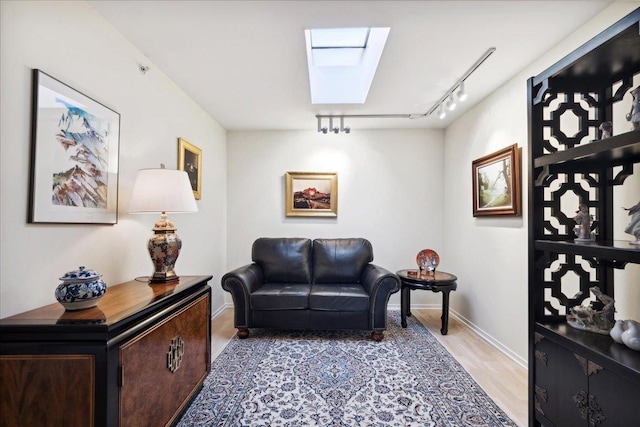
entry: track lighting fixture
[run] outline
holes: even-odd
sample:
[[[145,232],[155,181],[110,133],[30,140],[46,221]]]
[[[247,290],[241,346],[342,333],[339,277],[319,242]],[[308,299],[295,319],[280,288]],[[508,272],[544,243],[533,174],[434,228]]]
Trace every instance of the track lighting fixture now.
[[[321,115],[317,115],[317,129],[319,133],[327,134],[329,132],[337,134],[340,132],[346,133],[350,133],[351,129],[349,126],[344,126],[344,116],[339,116],[329,115],[325,116]],[[323,126],[322,121],[323,118],[329,118],[329,126]],[[333,121],[334,118],[340,118],[340,126],[334,126]]]
[[[324,134],[326,134],[328,130],[328,128],[326,127],[322,127],[321,117],[317,117],[318,131]]]
[[[338,127],[334,127],[333,124],[333,117],[330,117],[329,120],[329,127],[330,131],[336,134],[339,133],[340,129]]]
[[[446,112],[443,104],[441,104],[440,107],[438,115],[439,119],[443,120],[446,116]]]
[[[467,98],[467,94],[464,89],[464,81],[460,81],[458,88],[457,97],[457,99],[461,102],[465,101]]]
[[[463,76],[459,78],[453,86],[425,113],[397,114],[348,114],[334,115],[330,114],[324,115],[316,115],[318,122],[318,131],[325,134],[329,131],[337,134],[338,132],[350,133],[351,127],[344,127],[344,118],[403,118],[414,119],[427,117],[438,111],[438,118],[443,119],[446,117],[447,111],[452,111],[456,108],[457,102],[462,102],[467,98],[467,94],[465,90],[465,81],[488,57],[496,51],[496,47],[491,47],[479,58]],[[329,118],[329,127],[322,127],[322,118]],[[340,118],[340,127],[333,127],[333,118]]]
[[[454,111],[457,105],[454,97],[453,94],[451,94],[448,99],[447,103],[447,107],[449,111]]]
[[[350,133],[351,128],[347,126],[346,128],[344,125],[344,117],[340,117],[340,131],[348,134],[349,133]]]

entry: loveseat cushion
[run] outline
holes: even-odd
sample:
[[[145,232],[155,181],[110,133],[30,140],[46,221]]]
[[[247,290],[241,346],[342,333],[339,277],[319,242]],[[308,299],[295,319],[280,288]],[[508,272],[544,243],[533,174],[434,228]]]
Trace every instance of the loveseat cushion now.
[[[312,310],[335,311],[365,311],[369,310],[369,296],[360,284],[314,284],[311,288],[309,299],[309,308]]]
[[[347,239],[315,239],[313,242],[313,282],[318,284],[339,283],[359,283],[361,273],[365,266],[373,260],[373,252],[371,244],[368,240],[360,238],[351,238]]]
[[[262,268],[264,276],[264,283],[311,283],[311,240],[303,238],[259,238],[254,243],[252,249],[252,260]]]
[[[289,284],[267,283],[262,285],[259,289],[250,294],[250,300],[252,309],[257,310],[303,310],[309,308],[309,296],[311,284]]]

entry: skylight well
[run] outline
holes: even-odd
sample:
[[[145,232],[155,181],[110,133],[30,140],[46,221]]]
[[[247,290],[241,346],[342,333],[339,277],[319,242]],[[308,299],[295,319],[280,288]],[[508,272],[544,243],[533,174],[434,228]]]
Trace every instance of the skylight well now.
[[[357,28],[313,29],[305,30],[311,97],[313,104],[323,104],[364,103],[377,68],[390,28]]]

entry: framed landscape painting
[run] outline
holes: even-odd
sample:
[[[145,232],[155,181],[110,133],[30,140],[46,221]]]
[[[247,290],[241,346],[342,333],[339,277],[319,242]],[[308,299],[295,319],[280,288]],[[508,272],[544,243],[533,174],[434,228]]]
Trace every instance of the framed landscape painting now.
[[[194,145],[191,144],[183,138],[178,138],[178,169],[187,172],[194,196],[196,200],[201,200],[202,182],[202,150]]]
[[[482,216],[507,215],[517,216],[521,215],[521,183],[519,150],[516,143],[496,152],[472,161],[473,193],[473,217]]]
[[[117,220],[118,190],[118,164],[120,115],[114,111],[39,70],[33,69],[33,101],[31,143],[31,164],[29,214],[29,223],[86,223],[115,224]]]
[[[337,173],[301,172],[286,172],[285,177],[285,216],[290,217],[337,217],[337,199],[338,195],[337,178]]]

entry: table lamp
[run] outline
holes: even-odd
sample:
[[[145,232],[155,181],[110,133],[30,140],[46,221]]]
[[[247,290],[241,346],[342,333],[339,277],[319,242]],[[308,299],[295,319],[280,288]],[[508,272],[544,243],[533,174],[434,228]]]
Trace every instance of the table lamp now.
[[[155,270],[150,279],[150,283],[173,283],[179,279],[174,270],[175,263],[183,243],[176,233],[176,229],[172,221],[167,218],[167,213],[176,213],[197,212],[198,210],[187,173],[183,171],[165,169],[163,164],[160,169],[143,169],[138,171],[131,196],[130,213],[160,213],[162,218],[154,224],[154,235],[148,240],[148,250]]]

